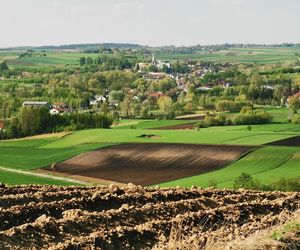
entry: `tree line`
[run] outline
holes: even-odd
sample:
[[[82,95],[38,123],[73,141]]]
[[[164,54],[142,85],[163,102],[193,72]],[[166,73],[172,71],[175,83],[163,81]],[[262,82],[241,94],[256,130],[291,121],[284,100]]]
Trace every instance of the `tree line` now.
[[[112,118],[106,115],[102,114],[86,112],[82,113],[73,113],[62,115],[51,115],[48,109],[44,108],[39,108],[23,107],[20,116],[5,120],[5,130],[0,132],[0,138],[5,139],[12,138],[16,138],[36,135],[41,134],[51,133],[65,131],[69,131],[92,128],[109,128],[112,123]]]

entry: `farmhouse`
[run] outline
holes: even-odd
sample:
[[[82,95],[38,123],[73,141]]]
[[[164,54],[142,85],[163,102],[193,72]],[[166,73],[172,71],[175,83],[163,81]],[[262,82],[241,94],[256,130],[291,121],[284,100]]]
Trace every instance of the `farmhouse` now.
[[[148,96],[152,98],[157,99],[165,95],[161,92],[150,92]]]
[[[22,103],[22,107],[40,108],[46,108],[50,109],[51,105],[49,102],[45,102],[31,101],[26,101]]]
[[[54,108],[50,110],[50,114],[52,115],[56,115],[60,113],[60,111],[58,109]]]

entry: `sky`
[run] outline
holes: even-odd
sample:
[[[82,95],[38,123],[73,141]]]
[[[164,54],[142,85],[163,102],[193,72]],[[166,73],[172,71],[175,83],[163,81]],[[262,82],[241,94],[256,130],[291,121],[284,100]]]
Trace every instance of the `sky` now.
[[[143,45],[156,46],[168,45],[185,46],[200,44],[204,45],[230,43],[248,43],[271,44],[286,42],[300,43],[300,32],[297,26],[300,22],[300,0],[0,0],[0,47],[54,45],[85,43],[97,43],[110,42],[135,43]]]

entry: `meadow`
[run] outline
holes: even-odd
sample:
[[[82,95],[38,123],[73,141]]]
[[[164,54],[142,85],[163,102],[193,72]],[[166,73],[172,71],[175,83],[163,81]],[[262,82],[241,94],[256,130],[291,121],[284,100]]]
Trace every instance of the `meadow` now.
[[[260,145],[294,136],[300,135],[300,130],[299,126],[291,124],[278,124],[258,125],[252,126],[252,130],[248,131],[247,126],[230,126],[205,128],[198,130],[155,130],[149,129],[184,121],[132,120],[125,120],[120,123],[120,126],[112,129],[94,129],[77,131],[61,137],[54,135],[33,138],[12,140],[8,141],[0,141],[0,166],[25,170],[32,170],[60,162],[82,153],[112,145],[128,143],[180,143],[203,144],[234,145],[256,145],[258,149],[227,167],[219,170],[201,175],[173,181],[166,183],[162,183],[161,186],[189,186],[194,185],[207,186],[211,180],[216,181],[220,187],[228,187],[232,186],[232,180],[244,171],[263,181],[270,182],[275,178],[283,176],[287,177],[300,174],[297,168],[297,162],[300,156],[300,147],[281,147],[273,146],[261,147]],[[33,178],[27,176],[2,173],[0,175],[0,182],[12,184],[38,183],[59,184],[65,184],[58,181]],[[128,123],[135,123],[135,129],[128,129]],[[150,135],[156,135],[153,137],[141,137],[141,135]]]
[[[269,147],[260,148],[249,154],[238,161],[222,169],[201,175],[182,179],[164,183],[158,186],[164,187],[177,186],[187,187],[196,186],[208,187],[212,183],[216,183],[218,187],[228,188],[233,186],[233,180],[242,174],[243,172],[251,175],[256,180],[258,180],[265,184],[269,184],[283,177],[286,178],[292,178],[296,176],[300,176],[299,160],[300,156],[300,147]]]
[[[159,60],[168,60],[172,61],[183,60],[191,60],[198,61],[224,63],[224,62],[254,64],[275,64],[280,62],[285,63],[294,62],[300,59],[298,55],[300,52],[300,48],[280,47],[250,47],[248,48],[231,48],[227,50],[224,50],[211,53],[200,51],[193,53],[177,53],[175,54],[159,52],[155,57]],[[6,60],[9,66],[14,67],[46,67],[53,66],[64,67],[67,65],[78,65],[80,57],[88,57],[95,58],[104,54],[81,53],[77,50],[69,51],[60,51],[50,50],[45,52],[38,51],[34,52],[32,57],[19,58],[20,54],[24,53],[24,51],[0,51],[0,60]],[[143,56],[141,53],[136,56],[142,60]],[[105,55],[108,56],[119,56],[116,54],[114,55]]]
[[[295,62],[300,58],[295,54],[300,52],[300,48],[287,48],[261,47],[249,48],[233,48],[226,50],[211,53],[205,52],[201,52],[190,54],[173,54],[161,53],[157,55],[157,58],[163,60],[188,60],[186,59],[197,61],[212,62],[223,63],[227,62],[234,63],[259,64],[275,64],[279,62]]]

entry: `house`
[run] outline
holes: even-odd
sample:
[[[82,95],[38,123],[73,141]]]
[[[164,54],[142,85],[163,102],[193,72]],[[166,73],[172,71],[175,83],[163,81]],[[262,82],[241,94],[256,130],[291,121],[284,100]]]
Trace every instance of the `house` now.
[[[53,108],[62,109],[68,109],[68,105],[66,103],[62,102],[57,102],[53,104]]]
[[[161,92],[151,92],[147,95],[150,97],[155,99],[159,99],[161,97],[165,95]]]
[[[150,79],[157,80],[164,79],[166,77],[166,73],[156,72],[151,72],[146,76]]]
[[[148,63],[138,63],[137,66],[139,71],[143,71],[147,70],[150,66],[150,64]]]
[[[50,109],[50,114],[53,115],[57,115],[61,112],[57,109],[55,108],[51,108],[53,109]]]
[[[292,97],[298,97],[298,98],[300,102],[300,92],[298,93],[297,93],[289,97],[288,96],[287,102],[289,102],[289,99]]]
[[[96,105],[99,103],[103,103],[108,101],[109,97],[108,95],[95,95],[93,99],[90,100],[90,104],[91,106]]]
[[[140,100],[141,99],[137,96],[133,96],[132,99],[133,100],[139,102]]]
[[[206,91],[212,90],[212,88],[211,87],[203,86],[202,87],[198,87],[197,90]]]
[[[25,101],[22,103],[22,107],[40,108],[45,108],[50,109],[51,105],[49,102],[32,101],[31,101]]]

